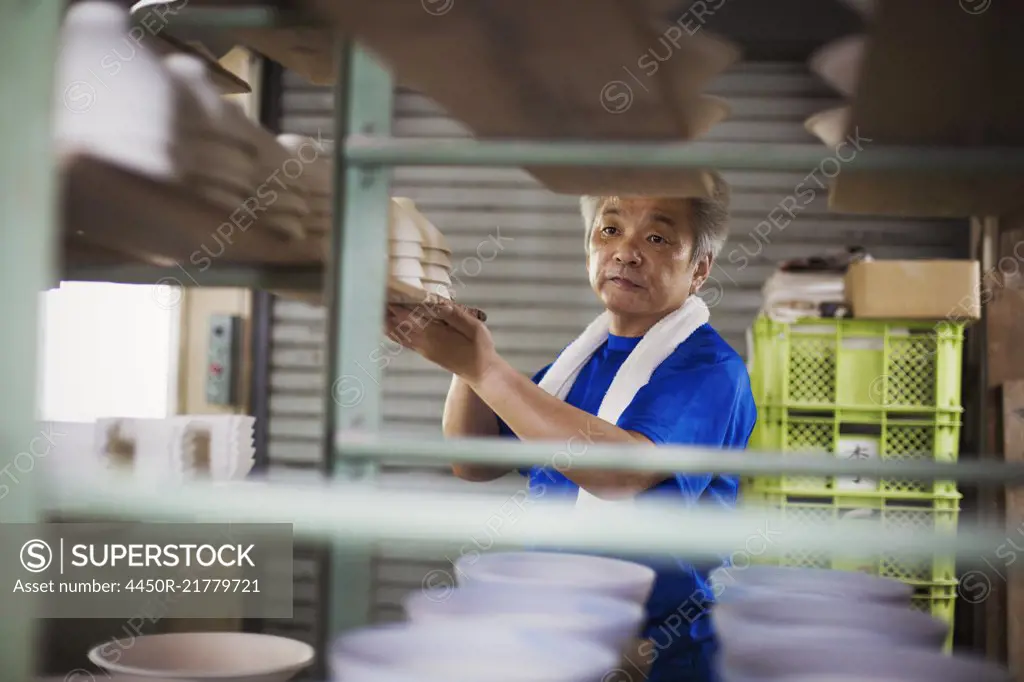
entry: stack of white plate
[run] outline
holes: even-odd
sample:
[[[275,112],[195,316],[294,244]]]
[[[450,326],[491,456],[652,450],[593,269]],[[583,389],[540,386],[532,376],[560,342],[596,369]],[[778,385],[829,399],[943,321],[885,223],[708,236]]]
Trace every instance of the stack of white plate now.
[[[424,289],[423,281],[425,274],[422,262],[424,257],[423,236],[417,217],[397,200],[393,198],[390,202],[389,237],[388,257],[389,261],[389,275],[393,279],[418,289]]]
[[[161,419],[121,418],[102,418],[95,422],[93,444],[96,465],[100,468],[115,468],[131,472],[135,476],[146,480],[177,481],[196,478],[224,481],[245,479],[254,465],[254,418],[246,415],[180,415]]]
[[[410,622],[425,624],[459,622],[476,623],[483,630],[495,626],[513,627],[539,631],[561,632],[588,639],[617,652],[624,652],[639,634],[645,613],[643,606],[633,601],[585,591],[567,590],[552,586],[539,585],[527,587],[513,584],[478,583],[451,587],[440,587],[420,590],[408,595],[403,605]]]
[[[634,647],[645,616],[644,604],[654,583],[654,572],[646,566],[603,557],[545,552],[508,552],[461,557],[454,567],[458,585],[424,590],[410,594],[404,603],[409,622],[382,627],[370,627],[341,635],[329,655],[335,678],[352,682],[388,679],[394,682],[472,681],[511,682],[581,682],[607,680],[621,671],[623,655]]]
[[[177,457],[173,473],[182,479],[203,478],[219,481],[244,480],[255,464],[254,433],[254,418],[246,415],[186,415],[172,418],[177,426],[175,438],[181,444],[173,450]]]
[[[1006,680],[1000,668],[975,661],[951,658],[942,652],[950,626],[928,614],[913,610],[909,602],[914,588],[897,580],[851,571],[788,567],[751,566],[720,569],[711,575],[717,601],[712,608],[712,619],[719,645],[717,669],[722,682],[774,682],[795,677],[837,675],[852,679],[931,680]],[[943,669],[943,660],[951,662]]]
[[[233,211],[241,207],[255,192],[254,182],[257,165],[257,150],[246,132],[246,126],[238,124],[246,117],[237,104],[223,99],[210,78],[205,64],[195,56],[175,53],[164,58],[164,66],[171,75],[178,90],[179,114],[177,118],[177,153],[184,182],[198,194],[226,211]]]
[[[441,231],[422,214],[411,199],[398,197],[393,199],[415,220],[421,235],[422,254],[420,261],[423,272],[421,278],[422,286],[426,291],[448,299],[452,299],[450,273],[452,268],[451,259],[451,251]]]
[[[494,625],[483,629],[478,622],[404,623],[358,629],[337,637],[330,653],[332,678],[349,682],[532,682],[599,682],[610,678],[619,663],[616,652],[587,639],[560,632],[538,631]]]
[[[301,240],[306,237],[305,222],[310,212],[309,193],[304,179],[303,164],[283,145],[277,140],[276,136],[261,126],[250,121],[248,129],[258,151],[258,167],[253,209],[258,225],[266,227],[291,240]]]
[[[320,143],[309,137],[292,134],[281,134],[277,139],[299,165],[302,183],[307,192],[308,212],[303,223],[306,231],[309,235],[321,237],[329,233],[332,227],[333,197],[332,166],[326,150]]]

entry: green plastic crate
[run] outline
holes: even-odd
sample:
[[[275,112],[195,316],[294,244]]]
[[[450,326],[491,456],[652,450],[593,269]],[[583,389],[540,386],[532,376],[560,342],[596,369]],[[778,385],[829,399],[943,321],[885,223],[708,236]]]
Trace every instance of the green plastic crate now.
[[[911,600],[911,606],[916,609],[929,614],[941,621],[948,624],[949,630],[944,648],[946,652],[951,652],[953,647],[955,608],[957,597],[958,580],[938,582],[915,585],[916,588]]]
[[[815,411],[768,406],[762,406],[750,443],[751,449],[802,455],[813,454],[851,459],[920,460],[957,461],[961,424],[957,414],[948,412],[915,413],[846,409]],[[954,481],[918,481],[899,479],[858,479],[847,477],[778,476],[756,478],[750,485],[772,489],[783,488],[792,492],[825,493],[859,493],[864,491],[883,493],[891,498],[928,499],[934,495],[954,494],[958,491]]]
[[[945,532],[955,536],[957,529],[961,494],[937,495],[925,500],[892,499],[879,493],[837,494],[833,495],[794,493],[787,489],[746,488],[742,490],[742,504],[749,507],[767,508],[769,526],[773,520],[810,526],[831,524],[837,521],[855,523],[859,518],[881,523],[884,528],[897,531],[918,530],[929,532]],[[921,559],[910,559],[895,555],[863,556],[842,556],[801,552],[772,556],[765,553],[754,560],[759,563],[790,566],[855,570],[921,585],[956,582],[956,555],[944,555]]]
[[[920,411],[943,410],[961,412],[961,374],[963,337],[965,324],[951,321],[910,321],[843,319],[810,319],[791,324],[777,323],[761,315],[754,323],[751,362],[752,385],[758,405],[817,408],[853,408]]]

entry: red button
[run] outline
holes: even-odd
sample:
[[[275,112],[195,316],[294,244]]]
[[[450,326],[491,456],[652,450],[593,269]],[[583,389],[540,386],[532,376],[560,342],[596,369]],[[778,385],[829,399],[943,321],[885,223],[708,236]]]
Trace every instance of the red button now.
[[[220,375],[222,373],[223,369],[221,365],[217,364],[213,364],[210,368],[212,373],[216,375]]]

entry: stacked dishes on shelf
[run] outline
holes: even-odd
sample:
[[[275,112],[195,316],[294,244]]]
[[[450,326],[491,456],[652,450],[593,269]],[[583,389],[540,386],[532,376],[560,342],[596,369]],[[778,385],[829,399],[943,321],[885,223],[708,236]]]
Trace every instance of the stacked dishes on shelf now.
[[[163,64],[174,80],[178,90],[179,110],[176,152],[183,182],[192,190],[213,204],[227,211],[233,211],[254,193],[256,188],[253,170],[257,163],[258,153],[247,132],[244,113],[236,103],[224,99],[210,78],[205,64],[196,57],[184,54],[175,54],[164,57]]]
[[[233,481],[244,479],[251,471],[255,462],[254,431],[255,417],[243,415],[179,415],[165,418],[102,418],[93,423],[57,424],[53,428],[76,434],[74,442],[92,452],[93,456],[87,459],[81,457],[82,450],[53,458],[54,466],[79,470],[86,475],[97,469],[113,468],[129,472],[140,479],[171,481],[201,478],[217,481]]]
[[[287,239],[300,240],[306,238],[305,222],[310,212],[309,201],[309,191],[302,170],[303,166],[278,140],[275,135],[256,123],[250,122],[249,129],[259,152],[256,189],[251,208],[257,220]]]
[[[282,134],[277,137],[278,142],[289,151],[291,158],[297,161],[301,180],[307,192],[308,210],[303,225],[307,234],[322,237],[330,233],[332,227],[333,199],[332,166],[325,154],[325,150],[313,139],[305,136],[293,134]]]
[[[486,679],[497,682],[599,682],[620,669],[623,657],[639,635],[644,616],[644,604],[654,584],[654,572],[647,566],[603,557],[542,552],[507,552],[464,557],[454,567],[458,585],[411,593],[404,604],[409,620],[404,623],[360,629],[339,636],[329,654],[333,677],[350,682],[377,680],[437,682]]]
[[[763,682],[840,676],[850,680],[886,679],[904,681],[1005,682],[1011,678],[1005,669],[980,659],[947,655],[942,651],[950,625],[933,616],[911,609],[912,587],[900,581],[850,570],[757,566],[718,569],[711,575],[717,602],[712,608],[712,619],[719,643],[717,667],[722,682]]]
[[[177,185],[224,214],[224,218],[248,230],[251,226],[277,233],[284,240],[304,240],[308,234],[322,235],[329,230],[331,207],[330,166],[314,141],[287,135],[281,140],[247,116],[237,103],[225,98],[213,81],[207,63],[192,54],[172,54],[162,58],[132,36],[129,9],[104,0],[85,0],[70,5],[61,28],[56,78],[54,136],[59,155],[84,154],[163,183]]]

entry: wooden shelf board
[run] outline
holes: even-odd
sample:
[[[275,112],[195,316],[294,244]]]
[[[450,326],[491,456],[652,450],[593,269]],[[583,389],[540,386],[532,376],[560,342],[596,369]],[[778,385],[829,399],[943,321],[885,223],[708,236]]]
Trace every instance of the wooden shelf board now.
[[[66,265],[118,265],[116,253],[125,263],[146,263],[156,265],[180,265],[190,269],[209,268],[215,263],[220,266],[253,266],[258,267],[319,265],[322,261],[319,238],[298,242],[286,240],[258,223],[260,214],[243,230],[231,222],[231,212],[211,205],[179,185],[157,181],[86,155],[72,154],[61,159],[63,235]]]
[[[250,85],[245,81],[226,69],[217,62],[210,59],[207,55],[191,46],[168,35],[164,32],[155,34],[153,44],[155,51],[164,56],[175,53],[185,53],[199,58],[206,64],[211,80],[220,90],[224,94],[248,94],[252,92]]]
[[[924,13],[916,0],[888,0],[878,5],[870,25],[854,98],[851,105],[847,131],[862,141],[860,154],[870,155],[873,148],[889,145],[968,147],[973,146],[1024,146],[1024,93],[1018,84],[1024,66],[1024,2],[991,3],[984,11],[972,15],[956,3],[939,3]],[[830,192],[830,209],[850,213],[927,217],[956,217],[999,214],[1018,209],[1024,204],[1024,176],[1011,173],[990,174],[960,173],[952,168],[933,172],[855,172],[841,169]]]

